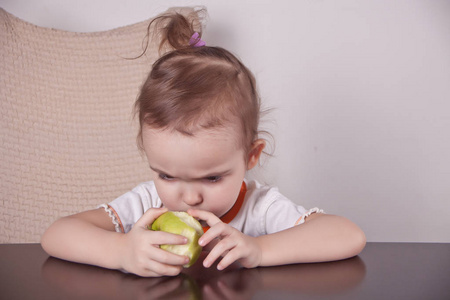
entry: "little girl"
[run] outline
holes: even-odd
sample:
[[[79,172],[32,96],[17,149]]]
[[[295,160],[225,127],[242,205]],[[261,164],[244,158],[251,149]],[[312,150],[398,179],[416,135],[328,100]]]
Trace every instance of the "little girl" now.
[[[154,180],[142,184],[111,202],[96,209],[59,219],[49,227],[42,238],[42,246],[50,255],[64,259],[114,269],[121,269],[143,276],[178,275],[190,258],[170,253],[158,247],[162,244],[184,244],[188,242],[183,236],[148,230],[147,226],[165,211],[186,211],[205,225],[207,230],[198,243],[210,252],[202,263],[207,268],[219,259],[217,267],[220,271],[236,261],[248,268],[307,262],[317,262],[343,259],[357,255],[365,247],[365,235],[357,226],[345,218],[325,214],[317,208],[307,210],[284,197],[277,189],[244,179],[245,173],[257,165],[266,143],[258,133],[260,103],[253,75],[235,56],[223,48],[206,46],[200,38],[201,33],[195,32],[192,21],[182,15],[176,13],[162,16],[154,21],[162,37],[160,49],[172,48],[155,62],[135,104],[140,123],[138,143],[145,154]]]

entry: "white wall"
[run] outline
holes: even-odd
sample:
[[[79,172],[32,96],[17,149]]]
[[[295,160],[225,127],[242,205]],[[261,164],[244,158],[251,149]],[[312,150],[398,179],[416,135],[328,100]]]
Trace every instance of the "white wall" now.
[[[311,0],[243,1],[239,0],[217,1],[193,1],[53,0],[42,1],[24,0],[0,0],[1,7],[21,18],[37,25],[73,31],[100,31],[148,19],[171,6],[207,5],[210,16],[205,36],[207,44],[225,47],[237,54],[255,72],[265,106],[275,108],[264,125],[274,134],[276,142],[275,157],[268,159],[263,168],[253,175],[267,182],[278,185],[283,193],[306,207],[320,206],[330,213],[344,215],[359,224],[365,231],[369,241],[399,241],[450,242],[450,0],[406,0],[402,1],[380,0]]]

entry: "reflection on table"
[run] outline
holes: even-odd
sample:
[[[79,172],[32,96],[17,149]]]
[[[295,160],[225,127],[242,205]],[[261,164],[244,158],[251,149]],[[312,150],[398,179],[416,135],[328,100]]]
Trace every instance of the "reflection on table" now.
[[[326,263],[293,265],[265,268],[245,269],[236,263],[223,271],[217,271],[215,265],[208,269],[204,268],[201,263],[206,254],[202,252],[202,256],[196,264],[176,277],[144,278],[118,271],[110,270],[87,265],[73,263],[49,257],[42,266],[42,275],[45,282],[62,296],[66,295],[72,298],[123,299],[249,299],[254,298],[263,299],[271,293],[277,293],[280,297],[283,293],[299,295],[324,295],[339,294],[355,288],[365,278],[366,270],[364,262],[358,257],[340,261]]]

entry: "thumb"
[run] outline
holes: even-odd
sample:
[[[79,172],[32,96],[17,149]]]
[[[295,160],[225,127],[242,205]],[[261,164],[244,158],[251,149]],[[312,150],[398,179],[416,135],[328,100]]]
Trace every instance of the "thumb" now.
[[[166,208],[149,208],[143,215],[135,224],[135,226],[142,227],[146,229],[148,229],[157,218],[164,213],[168,211],[168,209]]]

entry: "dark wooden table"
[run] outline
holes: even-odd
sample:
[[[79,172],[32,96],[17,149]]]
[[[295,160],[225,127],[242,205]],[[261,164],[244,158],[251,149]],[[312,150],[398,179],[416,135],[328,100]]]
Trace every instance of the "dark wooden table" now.
[[[409,299],[450,299],[450,244],[406,243],[368,243],[363,252],[357,257],[341,261],[327,263],[305,264],[249,269],[242,269],[236,264],[220,273],[213,268],[205,269],[198,263],[178,276],[158,278],[141,278],[134,275],[87,265],[73,263],[50,257],[44,252],[39,244],[0,244],[0,299],[239,299]]]

